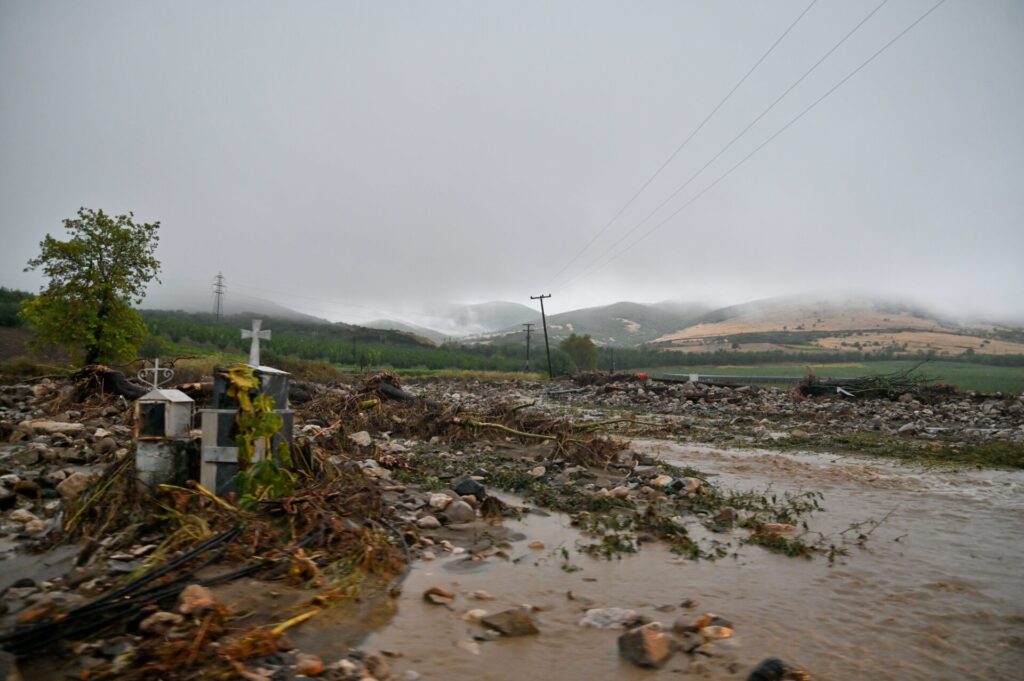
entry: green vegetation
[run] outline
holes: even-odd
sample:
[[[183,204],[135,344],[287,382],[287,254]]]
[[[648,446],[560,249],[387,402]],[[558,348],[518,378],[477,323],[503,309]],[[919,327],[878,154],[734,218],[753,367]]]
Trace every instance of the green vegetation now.
[[[819,377],[848,378],[871,375],[883,375],[906,370],[918,365],[920,361],[906,360],[890,360],[835,363],[817,363],[811,364],[783,363],[759,365],[740,365],[732,364],[662,367],[648,369],[653,373],[706,373],[742,376],[787,376],[800,377],[805,375],[808,367]],[[961,389],[988,392],[1024,393],[1024,366],[989,366],[960,361],[932,360],[920,366],[919,372],[940,382],[955,385]]]
[[[590,371],[596,369],[597,363],[597,347],[589,335],[578,336],[572,333],[568,338],[564,339],[559,345],[559,349],[568,355],[572,363],[576,370]]]
[[[23,325],[23,321],[20,316],[21,304],[32,297],[30,293],[0,287],[0,327],[18,327]]]
[[[27,270],[41,269],[49,280],[47,287],[38,296],[21,301],[21,315],[37,333],[35,346],[60,345],[85,363],[106,362],[132,358],[146,335],[146,328],[139,314],[130,304],[142,302],[146,286],[159,273],[160,263],[153,255],[159,240],[159,223],[135,224],[131,214],[112,217],[102,211],[80,208],[77,219],[64,219],[64,226],[71,237],[68,241],[59,241],[48,234],[40,244],[41,254],[28,262]]]
[[[265,327],[274,329],[273,341],[262,350],[266,361],[296,374],[331,381],[338,369],[356,371],[385,368],[407,375],[465,377],[490,372],[494,378],[521,378],[535,380],[547,373],[543,349],[535,344],[531,368],[527,366],[524,340],[498,339],[487,345],[464,345],[453,341],[439,346],[411,333],[373,329],[312,319],[265,319]],[[572,336],[552,349],[552,363],[556,377],[590,365],[601,371],[633,371],[651,373],[715,373],[735,375],[804,376],[809,365],[818,376],[849,377],[886,374],[910,368],[928,357],[914,354],[878,354],[855,351],[757,352],[718,351],[713,353],[683,353],[646,347],[626,348],[585,344],[586,336]],[[243,360],[249,344],[240,338],[239,328],[249,328],[250,317],[237,315],[218,320],[210,313],[146,310],[140,312],[149,333],[139,350],[139,356],[210,356],[227,358],[226,363]],[[1024,356],[972,354],[951,359],[933,358],[921,368],[924,374],[969,391],[1024,393]],[[13,311],[32,295],[0,288],[0,326],[21,324]]]
[[[236,478],[240,496],[240,505],[250,509],[258,502],[290,495],[294,491],[296,476],[290,471],[291,461],[288,444],[283,440],[275,452],[273,448],[273,438],[283,427],[283,418],[274,411],[274,401],[270,396],[258,394],[260,383],[251,366],[239,364],[230,368],[227,374],[230,380],[229,395],[238,401],[239,409],[236,419],[238,430],[237,438],[239,471]],[[262,447],[263,457],[254,463],[258,447]]]
[[[1024,446],[1011,442],[991,442],[978,444],[932,440],[905,439],[878,433],[859,432],[843,434],[825,435],[811,439],[770,441],[759,445],[776,449],[793,449],[835,452],[861,453],[902,460],[907,462],[940,465],[961,465],[1024,468]]]
[[[287,357],[324,361],[351,368],[384,367],[425,371],[449,369],[453,370],[516,372],[526,370],[525,348],[447,344],[438,347],[408,333],[370,329],[348,325],[264,318],[264,327],[273,330],[273,338],[263,351],[268,362],[278,362]],[[163,311],[141,311],[151,335],[144,347],[148,354],[195,354],[207,352],[245,352],[249,342],[240,338],[239,329],[249,327],[249,317],[228,317],[218,322],[212,314]]]

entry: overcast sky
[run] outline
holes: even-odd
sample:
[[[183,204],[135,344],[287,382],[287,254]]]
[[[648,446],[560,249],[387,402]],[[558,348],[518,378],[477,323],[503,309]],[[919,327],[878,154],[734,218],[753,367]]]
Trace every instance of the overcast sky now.
[[[530,294],[553,293],[549,311],[617,301],[698,300],[726,304],[781,294],[852,288],[912,297],[939,306],[1024,318],[1024,3],[1017,0],[949,0],[778,137],[630,250],[577,276],[698,170],[878,5],[879,1],[820,0],[640,197],[576,260],[571,262],[809,4],[810,0],[410,2],[63,2],[0,0],[0,285],[37,290],[42,278],[21,271],[46,233],[63,234],[61,222],[83,205],[161,223],[162,286],[152,289],[153,303],[179,295],[207,296],[218,270],[227,278],[229,306],[242,306],[247,295],[269,298],[311,314],[353,321],[405,315],[431,302],[506,300],[528,303]],[[673,200],[608,254],[616,254],[713,182],[933,6],[936,0],[891,0]]]

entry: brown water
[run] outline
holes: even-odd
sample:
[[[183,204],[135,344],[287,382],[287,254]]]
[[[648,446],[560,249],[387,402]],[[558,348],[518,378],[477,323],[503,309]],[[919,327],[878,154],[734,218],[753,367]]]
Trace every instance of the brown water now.
[[[683,670],[696,679],[742,679],[763,657],[778,656],[808,668],[816,679],[899,680],[1022,679],[1024,668],[1024,472],[927,470],[875,461],[812,455],[785,455],[754,451],[723,451],[649,442],[638,444],[670,461],[694,465],[729,487],[745,489],[818,490],[825,494],[825,511],[812,518],[811,530],[833,535],[855,523],[892,514],[871,535],[864,549],[855,547],[832,567],[823,557],[810,561],[777,556],[752,545],[739,548],[739,557],[710,562],[682,562],[658,546],[646,545],[640,554],[613,561],[591,559],[573,551],[579,536],[564,516],[534,517],[505,524],[527,538],[513,543],[512,562],[498,559],[469,563],[457,555],[418,565],[407,578],[394,620],[367,640],[365,650],[399,652],[392,666],[399,671],[414,669],[428,679],[607,679],[676,678]],[[716,645],[714,657],[691,660],[678,654],[659,672],[637,669],[618,660],[615,630],[595,630],[577,626],[586,602],[566,597],[569,591],[599,607],[631,607],[669,626],[678,616],[711,611],[734,621],[736,638]],[[540,636],[470,643],[481,627],[460,618],[469,609],[501,610],[522,604],[536,605]],[[433,585],[459,593],[451,610],[422,601],[421,594]],[[700,601],[696,610],[659,611],[658,606],[677,606],[687,597]],[[472,601],[467,594],[481,588],[495,595],[495,601]],[[564,571],[560,547],[568,549],[575,572]],[[526,544],[536,538],[545,541],[545,550],[530,550]]]

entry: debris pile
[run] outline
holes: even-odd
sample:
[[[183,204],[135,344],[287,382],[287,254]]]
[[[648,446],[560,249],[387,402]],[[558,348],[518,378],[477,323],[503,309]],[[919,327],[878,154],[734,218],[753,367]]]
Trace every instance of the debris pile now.
[[[387,662],[354,648],[332,662],[295,648],[285,632],[372,591],[388,596],[417,560],[430,561],[447,554],[473,561],[507,557],[506,546],[490,535],[503,520],[546,509],[566,513],[587,539],[579,550],[603,560],[642,550],[643,542],[660,540],[686,560],[721,558],[747,542],[784,554],[806,557],[838,549],[808,541],[803,522],[820,508],[820,493],[781,494],[723,489],[696,469],[668,465],[631,449],[630,438],[652,437],[735,443],[806,442],[823,433],[872,433],[915,441],[1024,442],[1024,400],[964,395],[926,404],[909,395],[895,400],[809,399],[772,389],[664,385],[627,375],[575,384],[425,380],[408,386],[386,372],[354,384],[292,384],[303,396],[296,408],[291,464],[295,485],[285,496],[250,499],[217,496],[199,484],[144,486],[134,471],[133,405],[92,372],[73,380],[0,386],[0,536],[11,564],[31,551],[65,552],[66,568],[47,575],[7,573],[2,602],[7,621],[0,643],[12,654],[59,661],[89,678],[291,678],[298,674],[337,679],[390,676]],[[589,610],[583,614],[584,627],[625,627],[619,646],[624,658],[643,666],[658,666],[677,651],[698,655],[732,636],[732,624],[717,617],[664,628],[625,612]],[[242,578],[308,592],[299,604],[268,619],[247,619],[217,598],[217,587]],[[490,613],[476,607],[464,615],[491,636],[532,636],[543,630],[543,619],[522,608]],[[760,678],[801,678],[796,669],[769,659]],[[431,604],[449,607],[456,595],[439,591],[425,596]]]

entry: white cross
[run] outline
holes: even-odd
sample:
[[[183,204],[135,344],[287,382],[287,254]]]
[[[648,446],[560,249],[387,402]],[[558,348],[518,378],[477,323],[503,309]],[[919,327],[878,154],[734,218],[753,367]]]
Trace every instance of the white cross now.
[[[140,369],[137,375],[140,380],[144,382],[149,381],[152,385],[152,389],[157,389],[161,385],[169,381],[173,376],[173,370],[168,368],[161,368],[159,364],[159,359],[155,358],[153,367]],[[152,378],[148,380],[147,376],[152,373]]]
[[[260,366],[260,348],[259,343],[260,339],[269,341],[271,338],[271,330],[265,330],[261,331],[262,320],[254,319],[252,322],[252,330],[241,330],[241,339],[252,338],[249,359],[249,365],[256,367]]]

